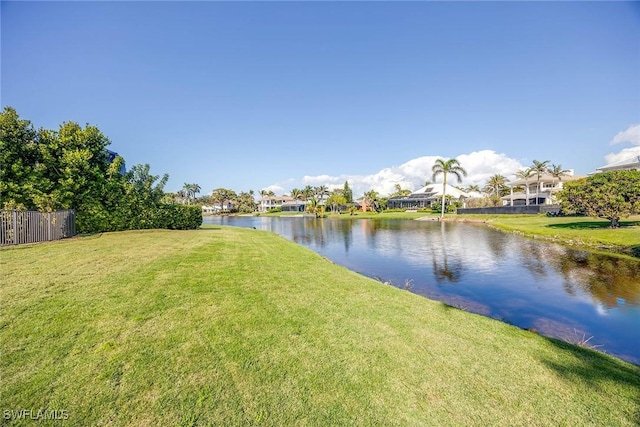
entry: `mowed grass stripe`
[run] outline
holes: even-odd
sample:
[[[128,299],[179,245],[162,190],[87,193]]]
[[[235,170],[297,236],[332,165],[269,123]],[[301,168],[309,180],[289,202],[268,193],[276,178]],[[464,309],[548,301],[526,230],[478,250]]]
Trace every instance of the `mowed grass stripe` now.
[[[68,425],[587,425],[634,425],[640,421],[640,368],[610,357],[539,336],[481,316],[470,314],[360,276],[270,232],[220,227],[193,231],[151,231],[114,233],[0,251],[2,273],[1,360],[3,410],[50,408],[69,411]]]

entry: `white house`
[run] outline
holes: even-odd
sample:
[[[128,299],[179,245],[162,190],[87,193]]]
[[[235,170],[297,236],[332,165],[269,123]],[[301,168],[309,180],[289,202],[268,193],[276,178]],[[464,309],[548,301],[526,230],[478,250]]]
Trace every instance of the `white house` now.
[[[631,158],[607,164],[596,169],[597,170],[591,174],[613,171],[616,170],[640,170],[640,156],[636,156]]]
[[[215,204],[210,206],[204,205],[202,207],[202,212],[205,213],[213,214],[221,212],[226,211],[226,212],[234,210],[234,205],[232,201],[225,201],[222,205],[218,204]]]
[[[280,196],[266,196],[261,199],[258,205],[258,211],[262,213],[268,212],[271,209],[278,208],[282,208],[283,204],[288,202],[292,202],[295,200],[291,196],[285,195]]]
[[[387,203],[387,207],[394,209],[417,209],[429,207],[436,202],[441,202],[442,198],[443,187],[442,183],[437,183],[435,184],[430,184],[419,189],[406,196],[390,198]],[[446,196],[452,196],[455,200],[463,202],[472,196],[470,194],[448,184],[446,186]]]
[[[539,179],[534,175],[526,180],[524,179],[517,179],[506,183],[511,189],[510,195],[502,197],[503,205],[508,206],[536,205],[553,204],[555,201],[555,194],[563,188],[563,183],[578,180],[585,177],[581,175],[575,175],[572,169],[569,172],[561,177],[555,177],[549,174],[542,174]],[[514,192],[514,187],[524,187],[523,191]]]

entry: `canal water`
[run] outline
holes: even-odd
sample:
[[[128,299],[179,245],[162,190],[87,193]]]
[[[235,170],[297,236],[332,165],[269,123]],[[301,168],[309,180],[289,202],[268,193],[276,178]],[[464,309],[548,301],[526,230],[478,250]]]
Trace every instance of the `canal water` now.
[[[573,343],[583,342],[592,347],[636,364],[640,364],[640,260],[630,260],[578,250],[494,230],[480,224],[429,221],[360,219],[340,220],[293,217],[215,217],[205,217],[204,223],[254,228],[271,231],[317,252],[334,262],[362,274],[447,304],[504,321],[522,328],[532,329],[543,335],[554,337]]]

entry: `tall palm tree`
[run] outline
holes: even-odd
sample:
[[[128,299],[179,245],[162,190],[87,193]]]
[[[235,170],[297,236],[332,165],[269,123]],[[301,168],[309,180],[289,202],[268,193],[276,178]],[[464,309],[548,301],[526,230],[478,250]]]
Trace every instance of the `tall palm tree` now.
[[[290,195],[293,199],[298,200],[302,199],[303,197],[303,191],[298,188],[293,188],[290,193]]]
[[[486,188],[490,194],[497,197],[501,196],[501,191],[506,183],[507,179],[503,176],[499,174],[494,174],[496,175],[491,176],[487,182]]]
[[[561,165],[558,165],[552,164],[548,169],[549,174],[553,177],[553,187],[552,192],[554,188],[555,189],[556,182],[556,178],[558,181],[562,181],[562,177],[567,175],[570,171],[571,170],[563,169]],[[553,197],[555,203],[555,194]]]
[[[526,168],[517,172],[516,175],[517,178],[524,179],[525,183],[526,199],[526,206],[530,205],[529,204],[529,189],[528,180],[533,176],[534,172],[531,168]]]
[[[566,169],[562,169],[562,165],[558,165],[552,164],[548,169],[549,174],[552,175],[553,179],[553,186],[555,187],[556,183],[555,181],[557,177],[558,181],[562,181],[562,177],[567,175],[567,174],[571,171]]]
[[[191,204],[190,201],[192,197],[193,192],[192,189],[193,184],[185,183],[184,184],[182,190],[186,198],[187,204],[189,205]]]
[[[194,199],[196,198],[196,194],[200,193],[201,189],[201,185],[200,187],[197,183],[193,183],[189,185],[189,190],[192,197]]]
[[[314,189],[310,185],[306,185],[302,190],[304,196],[306,200],[310,199],[312,197],[314,193]]]
[[[539,190],[540,178],[543,174],[548,172],[548,166],[549,160],[541,162],[537,160],[533,160],[533,164],[531,168],[536,175],[537,179],[536,192],[536,205],[539,204]]]
[[[444,159],[437,159],[432,168],[432,178],[435,182],[436,177],[441,174],[443,175],[442,209],[441,214],[441,218],[444,218],[445,204],[445,199],[447,180],[447,175],[451,174],[457,177],[459,183],[462,181],[462,176],[467,176],[467,172],[460,164],[458,160],[454,159],[442,160]]]
[[[466,189],[467,192],[481,192],[480,188],[478,185],[474,184],[467,186]]]
[[[330,194],[329,190],[328,190],[327,186],[323,185],[319,186],[314,188],[314,192],[317,197],[322,200],[324,197],[325,196]]]

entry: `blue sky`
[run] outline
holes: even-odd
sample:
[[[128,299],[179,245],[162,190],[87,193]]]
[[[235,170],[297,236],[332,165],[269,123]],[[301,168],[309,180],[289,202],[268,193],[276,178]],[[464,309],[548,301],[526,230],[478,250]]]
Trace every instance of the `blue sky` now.
[[[416,190],[430,175],[431,164],[436,157],[457,157],[470,174],[463,184],[481,184],[494,172],[509,176],[535,160],[547,160],[584,175],[611,160],[640,154],[640,2],[37,2],[1,2],[1,101],[38,127],[53,128],[69,120],[98,126],[111,141],[111,149],[120,153],[129,165],[149,163],[153,173],[171,175],[166,190],[177,191],[186,182],[198,182],[206,193],[220,186],[239,191],[273,189],[280,194],[305,185],[341,185],[348,179],[358,194],[373,187],[384,194],[397,183]]]

